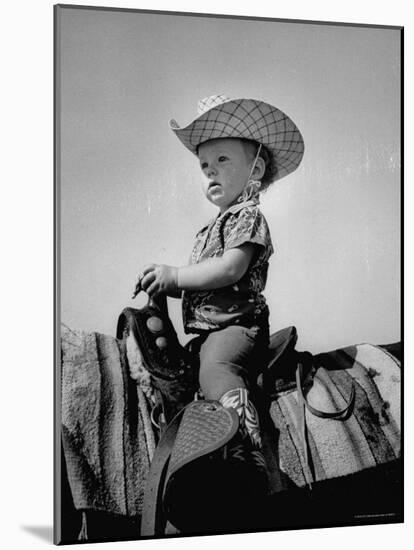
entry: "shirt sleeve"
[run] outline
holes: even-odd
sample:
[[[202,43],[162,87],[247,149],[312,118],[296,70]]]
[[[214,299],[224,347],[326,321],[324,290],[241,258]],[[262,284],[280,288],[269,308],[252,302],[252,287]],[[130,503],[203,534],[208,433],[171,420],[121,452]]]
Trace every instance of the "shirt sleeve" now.
[[[224,250],[238,247],[246,243],[250,243],[257,244],[263,247],[268,259],[273,252],[273,247],[269,229],[265,218],[258,208],[256,207],[247,207],[240,211],[237,217],[230,220],[228,226],[225,231]]]

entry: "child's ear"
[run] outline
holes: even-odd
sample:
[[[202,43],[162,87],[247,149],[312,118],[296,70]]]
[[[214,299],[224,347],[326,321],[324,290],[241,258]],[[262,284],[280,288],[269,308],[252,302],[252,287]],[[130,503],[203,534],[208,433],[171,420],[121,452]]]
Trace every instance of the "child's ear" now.
[[[261,180],[263,177],[265,172],[266,166],[264,159],[262,157],[258,157],[255,167],[253,171],[252,175],[254,179]]]

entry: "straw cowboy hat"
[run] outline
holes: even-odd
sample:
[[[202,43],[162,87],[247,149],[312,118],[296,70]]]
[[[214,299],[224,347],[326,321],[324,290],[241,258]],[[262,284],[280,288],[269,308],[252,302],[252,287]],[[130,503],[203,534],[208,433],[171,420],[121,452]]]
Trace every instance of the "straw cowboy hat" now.
[[[210,96],[198,102],[198,117],[182,129],[173,118],[170,122],[170,127],[185,146],[196,155],[198,146],[207,140],[222,138],[241,138],[253,140],[265,146],[273,158],[276,171],[272,179],[276,181],[294,171],[299,165],[302,159],[304,151],[304,140],[299,130],[295,124],[287,115],[277,108],[260,100],[248,99],[229,99],[224,94]]]

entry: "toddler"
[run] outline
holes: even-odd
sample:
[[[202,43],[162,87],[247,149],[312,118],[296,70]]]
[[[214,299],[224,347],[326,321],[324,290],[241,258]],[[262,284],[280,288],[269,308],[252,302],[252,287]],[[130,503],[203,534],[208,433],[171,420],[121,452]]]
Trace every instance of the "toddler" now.
[[[142,288],[152,297],[159,295],[182,296],[184,332],[200,335],[197,340],[200,359],[199,385],[205,398],[219,401],[226,407],[234,407],[240,416],[240,444],[258,469],[264,468],[257,412],[249,397],[249,390],[253,387],[262,366],[269,339],[269,312],[263,293],[267,278],[268,264],[273,248],[268,225],[259,207],[259,196],[270,184],[295,170],[302,159],[304,148],[303,139],[297,127],[287,115],[269,104],[253,99],[229,99],[223,95],[215,95],[199,101],[199,117],[182,129],[173,119],[170,123],[171,128],[184,145],[197,156],[203,173],[202,190],[208,200],[218,208],[218,214],[197,233],[189,265],[180,267],[152,264],[145,267],[140,275]]]

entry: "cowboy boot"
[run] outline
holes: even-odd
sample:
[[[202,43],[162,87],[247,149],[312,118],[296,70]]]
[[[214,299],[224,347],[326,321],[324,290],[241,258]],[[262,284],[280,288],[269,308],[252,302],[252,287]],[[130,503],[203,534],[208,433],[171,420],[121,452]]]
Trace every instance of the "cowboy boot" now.
[[[234,408],[239,416],[240,423],[238,432],[231,442],[227,446],[227,458],[233,467],[243,472],[243,483],[247,492],[251,494],[266,494],[268,487],[268,477],[266,465],[262,449],[262,440],[260,432],[259,418],[256,408],[249,398],[248,389],[239,387],[228,391],[218,400],[226,408]]]

